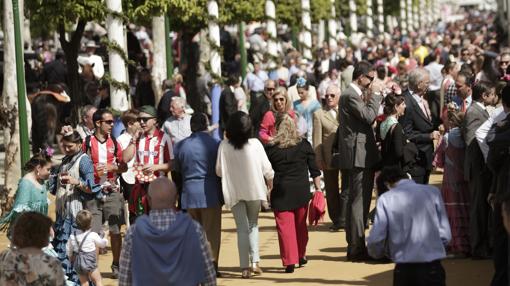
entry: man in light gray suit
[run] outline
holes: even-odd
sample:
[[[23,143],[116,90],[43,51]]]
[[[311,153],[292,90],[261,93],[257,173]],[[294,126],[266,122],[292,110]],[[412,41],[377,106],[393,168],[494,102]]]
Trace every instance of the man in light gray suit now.
[[[380,104],[383,98],[381,94],[382,86],[372,86],[372,82],[375,77],[375,72],[369,62],[361,61],[354,66],[352,83],[341,94],[339,106],[339,125],[336,139],[339,153],[341,158],[339,164],[345,184],[342,184],[343,191],[349,193],[348,198],[346,220],[346,239],[348,243],[347,258],[351,261],[361,261],[369,259],[365,245],[365,238],[364,231],[373,188],[374,176],[374,168],[381,158],[377,147],[373,129],[373,124],[378,114]]]
[[[470,198],[470,232],[471,255],[475,258],[486,258],[490,254],[489,249],[489,232],[488,228],[489,212],[489,206],[487,199],[489,192],[487,185],[490,185],[490,173],[485,167],[485,161],[477,140],[475,140],[476,130],[490,117],[486,107],[494,104],[495,98],[495,88],[490,87],[483,83],[477,83],[470,89],[473,102],[467,110],[465,116],[462,127],[462,132],[466,145],[466,153],[464,163],[464,178],[469,182]]]

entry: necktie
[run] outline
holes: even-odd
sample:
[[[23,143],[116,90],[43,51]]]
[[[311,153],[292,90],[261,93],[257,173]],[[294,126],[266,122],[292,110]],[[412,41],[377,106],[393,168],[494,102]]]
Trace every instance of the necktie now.
[[[430,110],[428,104],[428,102],[422,98],[421,100],[421,104],[422,103],[420,107],[422,108],[422,110],[428,119],[430,120]]]
[[[461,112],[466,112],[467,108],[467,104],[466,100],[464,100],[462,101]]]

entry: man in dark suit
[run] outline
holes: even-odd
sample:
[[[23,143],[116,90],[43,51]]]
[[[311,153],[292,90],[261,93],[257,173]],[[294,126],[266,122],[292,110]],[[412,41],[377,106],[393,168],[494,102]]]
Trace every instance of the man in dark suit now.
[[[489,211],[489,206],[487,202],[489,191],[488,185],[490,184],[490,174],[485,167],[485,161],[478,142],[475,138],[476,131],[490,116],[485,106],[494,104],[495,96],[495,89],[490,87],[483,83],[477,83],[471,88],[465,90],[471,93],[472,102],[465,115],[461,131],[466,145],[466,150],[464,164],[464,177],[468,184],[470,192],[470,232],[471,255],[476,258],[482,258],[490,256],[489,247],[489,233],[488,229]],[[462,98],[466,96],[461,94]]]
[[[487,166],[492,172],[491,201],[495,196],[498,200],[494,203],[493,228],[493,248],[494,274],[490,286],[509,285],[509,264],[510,258],[509,245],[508,241],[509,237],[505,231],[505,226],[510,231],[508,211],[510,210],[508,202],[501,205],[506,198],[510,197],[510,148],[510,87],[508,84],[501,92],[503,110],[501,115],[503,118],[493,125],[486,138],[489,149],[487,160]]]
[[[255,98],[251,98],[251,103],[249,113],[253,126],[254,137],[258,137],[260,126],[264,115],[270,108],[270,101],[272,100],[273,94],[277,86],[275,81],[271,80],[266,80],[264,90],[264,95],[255,95],[254,94]]]
[[[374,182],[374,168],[379,161],[380,157],[372,127],[377,115],[383,97],[380,92],[382,89],[380,85],[372,86],[372,82],[375,77],[375,72],[369,63],[363,61],[354,65],[353,81],[343,93],[340,98],[339,109],[339,123],[337,139],[339,152],[341,157],[339,164],[345,182],[342,192],[348,192],[348,198],[346,220],[346,238],[348,243],[347,258],[351,261],[360,261],[369,259],[366,248],[364,231]]]
[[[417,68],[409,73],[409,88],[404,93],[406,108],[404,115],[400,120],[407,138],[416,145],[418,152],[418,157],[414,166],[410,171],[412,178],[416,183],[423,184],[428,184],[432,166],[434,147],[434,140],[438,140],[440,135],[439,132],[434,130],[431,113],[427,101],[424,97],[430,84],[430,79],[428,71],[422,68]]]
[[[224,88],[220,96],[220,101],[219,105],[220,113],[220,136],[222,137],[227,125],[229,119],[232,114],[238,111],[237,104],[237,100],[234,94],[234,85],[240,80],[234,76],[230,76],[227,82],[227,84]]]

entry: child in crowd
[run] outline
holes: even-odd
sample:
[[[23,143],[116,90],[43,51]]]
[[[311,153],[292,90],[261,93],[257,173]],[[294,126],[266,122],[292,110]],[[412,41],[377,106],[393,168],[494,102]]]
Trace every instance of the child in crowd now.
[[[89,279],[97,286],[102,286],[102,280],[100,272],[97,265],[96,247],[103,248],[107,246],[107,240],[103,234],[101,238],[97,233],[91,231],[92,212],[85,210],[81,210],[76,217],[76,223],[78,228],[79,229],[72,233],[67,243],[67,252],[72,261],[76,271],[78,273],[81,285],[89,286]]]

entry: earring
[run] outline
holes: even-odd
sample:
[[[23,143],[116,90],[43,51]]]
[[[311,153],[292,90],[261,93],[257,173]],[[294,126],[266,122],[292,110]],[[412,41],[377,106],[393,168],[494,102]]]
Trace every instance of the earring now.
[[[40,174],[38,170],[36,173],[36,176],[38,179]]]

